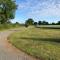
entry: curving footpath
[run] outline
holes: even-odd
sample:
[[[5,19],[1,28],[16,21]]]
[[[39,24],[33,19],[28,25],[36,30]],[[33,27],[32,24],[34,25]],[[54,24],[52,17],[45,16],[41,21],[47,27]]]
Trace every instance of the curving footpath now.
[[[0,60],[38,60],[28,55],[21,51],[17,49],[9,43],[8,44],[7,38],[10,34],[14,32],[19,31],[19,29],[13,29],[15,30],[11,30],[0,32]]]

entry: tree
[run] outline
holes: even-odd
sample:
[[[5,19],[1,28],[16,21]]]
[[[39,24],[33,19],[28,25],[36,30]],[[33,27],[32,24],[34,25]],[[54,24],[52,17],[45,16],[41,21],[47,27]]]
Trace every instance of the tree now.
[[[34,20],[30,18],[27,20],[26,20],[25,24],[28,25],[33,25],[34,24]]]
[[[42,25],[48,25],[49,23],[45,21],[42,21]]]
[[[16,22],[15,25],[20,25],[20,23],[18,22]]]
[[[43,23],[40,21],[38,21],[38,25],[41,25]]]
[[[2,24],[6,23],[12,19],[14,19],[15,11],[17,6],[14,0],[0,0],[0,23]]]
[[[59,21],[55,24],[60,25],[60,21]]]
[[[34,24],[36,27],[38,23],[36,22],[34,22]]]
[[[53,23],[52,21],[52,25],[55,25],[54,21]]]
[[[25,27],[28,27],[30,25],[26,24],[25,23]]]

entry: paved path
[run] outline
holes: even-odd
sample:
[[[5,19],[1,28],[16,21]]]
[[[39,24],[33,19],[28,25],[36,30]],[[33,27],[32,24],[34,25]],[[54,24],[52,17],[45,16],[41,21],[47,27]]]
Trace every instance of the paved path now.
[[[20,51],[13,46],[9,43],[8,44],[7,38],[10,34],[16,31],[19,31],[17,30],[8,30],[10,31],[6,31],[0,32],[0,60],[38,60],[28,55],[21,51]]]

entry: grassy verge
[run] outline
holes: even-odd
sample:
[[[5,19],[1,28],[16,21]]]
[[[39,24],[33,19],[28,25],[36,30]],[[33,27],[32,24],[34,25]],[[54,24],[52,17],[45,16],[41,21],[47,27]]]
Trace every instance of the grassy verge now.
[[[21,26],[20,25],[8,24],[0,24],[0,31],[11,29],[17,28]]]
[[[52,29],[53,30],[49,29],[43,29],[39,28],[41,29],[37,28],[22,28],[20,32],[13,33],[9,38],[9,41],[15,46],[21,50],[24,51],[29,54],[36,57],[41,58],[44,60],[60,60],[60,30],[56,30]]]

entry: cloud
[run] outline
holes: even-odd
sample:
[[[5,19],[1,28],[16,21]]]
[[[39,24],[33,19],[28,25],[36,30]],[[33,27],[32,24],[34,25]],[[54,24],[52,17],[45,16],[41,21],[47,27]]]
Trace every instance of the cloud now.
[[[34,16],[32,17],[37,16],[60,16],[60,0],[26,0],[26,2],[24,2],[20,3],[18,9],[20,9],[21,11],[21,9],[25,11],[25,10],[29,10],[29,12],[26,12],[26,15],[31,17]]]

